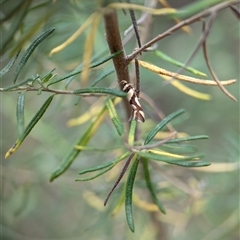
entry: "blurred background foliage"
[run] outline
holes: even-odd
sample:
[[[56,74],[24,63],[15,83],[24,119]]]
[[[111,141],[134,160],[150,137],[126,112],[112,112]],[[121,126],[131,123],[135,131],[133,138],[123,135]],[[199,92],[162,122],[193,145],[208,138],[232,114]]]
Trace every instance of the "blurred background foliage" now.
[[[132,234],[126,224],[124,209],[113,215],[112,211],[119,197],[123,183],[116,189],[107,207],[103,208],[103,201],[121,169],[117,167],[107,174],[89,182],[75,182],[79,170],[110,160],[116,156],[116,151],[111,152],[112,156],[103,152],[85,152],[77,159],[66,173],[50,184],[49,177],[52,171],[59,163],[86,128],[87,123],[74,127],[66,126],[69,119],[76,118],[85,112],[97,98],[87,98],[80,102],[77,96],[62,95],[56,96],[51,106],[17,152],[6,161],[3,156],[17,138],[16,115],[17,92],[1,93],[1,235],[4,240],[27,239],[167,239],[190,240],[239,239],[239,167],[228,168],[226,163],[239,163],[239,105],[225,96],[219,88],[185,84],[199,91],[211,94],[211,101],[202,101],[186,95],[164,82],[156,75],[141,68],[141,89],[149,94],[165,115],[184,107],[188,113],[186,120],[177,126],[177,131],[194,135],[203,134],[208,135],[211,139],[194,143],[206,156],[204,160],[214,163],[223,163],[217,168],[186,169],[174,166],[154,164],[151,169],[152,179],[159,190],[159,197],[166,207],[167,215],[160,213],[150,202],[147,190],[141,176],[141,167],[137,176],[135,186],[134,212],[136,231]],[[22,79],[38,74],[43,75],[55,68],[58,76],[62,76],[76,68],[82,61],[85,39],[88,33],[88,29],[74,42],[62,51],[49,57],[49,52],[64,41],[77,30],[96,9],[96,1],[20,1],[2,0],[1,40],[9,34],[1,59],[1,69],[6,65],[15,47],[22,42],[22,50],[26,49],[36,36],[41,32],[52,27],[56,28],[55,32],[36,49],[21,74]],[[220,80],[239,78],[239,23],[230,10],[226,9],[218,14],[207,41],[211,63]],[[175,59],[184,62],[194,49],[202,31],[202,24],[198,22],[191,25],[192,31],[189,35],[180,30],[158,42],[158,49]],[[89,146],[110,147],[118,145],[119,137],[108,118],[90,142]],[[29,121],[49,95],[45,93],[38,96],[36,92],[28,92],[26,96],[25,119]],[[167,17],[154,16],[148,40],[172,26],[174,22]],[[152,53],[144,53],[144,60],[171,71],[177,71],[177,68],[157,57]],[[107,48],[102,21],[97,32],[94,48],[95,53]],[[210,76],[200,50],[190,65]],[[122,36],[131,23],[130,16],[118,10],[119,25]],[[11,71],[0,80],[1,87],[12,85],[13,73]],[[226,88],[238,98],[239,94],[239,82]],[[136,46],[133,38],[125,47],[126,53],[131,53]],[[192,2],[171,0],[170,4],[177,8]],[[104,80],[103,85],[113,83],[117,78],[112,75]],[[71,84],[69,89],[79,89],[79,76]],[[94,79],[102,72],[100,68],[91,72],[90,79]],[[157,118],[147,109],[147,118]],[[10,36],[10,32],[15,25],[18,30]],[[120,104],[117,109],[124,119]],[[142,14],[136,10],[136,18]],[[3,18],[9,13],[9,19]],[[143,0],[137,2],[143,5]],[[112,65],[111,60],[107,66]],[[148,106],[143,103],[143,108]]]

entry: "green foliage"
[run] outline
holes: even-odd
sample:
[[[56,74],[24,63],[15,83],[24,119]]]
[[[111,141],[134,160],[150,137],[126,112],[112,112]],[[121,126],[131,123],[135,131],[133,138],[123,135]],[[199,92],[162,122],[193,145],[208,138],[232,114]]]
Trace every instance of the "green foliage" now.
[[[126,97],[127,94],[124,92],[119,90],[106,88],[88,88],[84,89],[78,89],[73,91],[73,94],[85,94],[83,93],[95,94],[99,93],[101,94],[105,94],[121,97]]]
[[[120,136],[123,135],[124,131],[124,126],[118,115],[113,103],[111,99],[108,97],[106,101],[106,106],[108,110],[109,114],[110,117],[117,131]]]
[[[19,50],[12,58],[9,62],[0,72],[0,77],[1,77],[7,73],[14,64],[17,59],[20,52]]]
[[[121,51],[117,51],[119,52],[116,52],[99,60],[98,60],[95,62],[91,63],[89,67],[90,69],[93,68],[97,67],[103,64],[117,56],[123,52]],[[83,72],[83,66],[81,66],[81,67],[67,75],[48,84],[48,86],[52,85],[67,79],[71,79],[72,81],[72,78],[70,77],[72,77],[79,74]],[[67,81],[66,87],[67,86],[68,86],[70,82],[71,81]],[[105,77],[108,75],[103,76]],[[93,87],[95,85],[94,83]]]
[[[136,175],[139,162],[139,160],[138,158],[136,159],[133,158],[133,163],[129,173],[126,185],[125,205],[125,209],[127,222],[129,227],[132,232],[134,232],[135,228],[134,227],[134,220],[132,212],[132,202],[133,188],[135,177]]]
[[[34,40],[28,48],[25,53],[22,57],[16,69],[13,82],[15,83],[22,69],[25,65],[29,58],[32,54],[36,47],[45,39],[51,34],[52,34],[55,29],[56,28],[52,28],[44,32]]]
[[[157,56],[166,61],[176,66],[185,68],[186,71],[188,71],[194,74],[202,77],[206,77],[206,74],[197,70],[193,68],[188,66],[186,68],[184,65],[184,64],[170,57],[164,53],[158,50],[155,50],[154,52],[156,55]]]
[[[5,156],[5,158],[9,157],[12,154],[18,149],[23,142],[24,140],[29,134],[34,127],[42,117],[43,115],[50,105],[54,96],[55,95],[53,95],[48,98],[29,123],[26,128],[22,133],[24,114],[24,103],[23,99],[25,98],[20,97],[20,100],[18,101],[17,108],[18,125],[18,129],[20,129],[20,133],[21,133],[19,137],[16,141],[14,145],[9,149]]]
[[[113,167],[119,162],[123,160],[128,157],[129,157],[130,153],[126,152],[128,153],[125,153],[119,157],[118,157],[115,159],[106,163],[90,168],[82,170],[83,171],[79,172],[79,175],[82,175],[87,173],[96,171],[104,169],[109,167]],[[78,179],[76,179],[76,181],[81,181]]]
[[[166,214],[166,211],[163,205],[158,198],[157,195],[155,188],[151,180],[150,175],[148,163],[148,159],[146,158],[142,158],[143,163],[144,175],[146,183],[147,186],[151,194],[152,199],[154,203],[158,206],[159,210],[164,214]]]
[[[164,176],[157,166],[163,167],[163,172],[167,169],[179,169],[179,175],[189,174],[185,184],[179,184],[180,192],[183,188],[194,201],[200,194],[195,195],[191,192],[197,185],[191,185],[190,190],[186,190],[186,185],[195,184],[191,181],[193,168],[200,171],[211,164],[201,160],[206,156],[198,151],[199,146],[191,145],[197,140],[205,140],[209,138],[206,134],[215,135],[208,127],[211,120],[214,128],[218,119],[214,110],[204,115],[197,115],[203,108],[196,110],[192,123],[185,126],[184,118],[179,117],[186,111],[183,109],[175,110],[180,96],[170,91],[166,106],[171,113],[159,121],[155,114],[162,116],[157,108],[153,111],[148,109],[149,100],[142,107],[146,115],[146,124],[140,124],[132,118],[129,123],[123,116],[123,110],[129,115],[126,106],[115,106],[121,101],[127,101],[127,93],[118,88],[114,72],[119,76],[119,69],[115,68],[118,60],[123,66],[121,72],[128,71],[127,67],[119,60],[124,54],[126,63],[130,64],[125,53],[128,46],[124,46],[123,50],[116,49],[114,53],[107,53],[105,43],[101,45],[101,37],[104,30],[99,24],[99,33],[95,33],[97,47],[91,46],[94,53],[88,60],[83,59],[79,65],[79,58],[72,60],[71,56],[81,44],[69,46],[69,51],[52,59],[46,56],[40,49],[45,43],[48,48],[58,45],[65,37],[60,34],[61,29],[67,29],[60,18],[61,25],[44,31],[35,39],[33,35],[38,32],[44,19],[39,19],[20,37],[26,26],[29,22],[24,20],[28,15],[51,5],[53,1],[46,1],[31,5],[31,1],[20,1],[19,6],[19,11],[14,7],[5,17],[4,22],[14,16],[11,23],[10,31],[4,37],[1,53],[9,53],[10,59],[0,73],[3,84],[1,91],[6,95],[10,92],[19,92],[16,107],[16,117],[18,136],[14,144],[7,152],[5,157],[8,157],[16,151],[26,140],[37,139],[46,148],[48,153],[43,159],[47,159],[47,164],[36,168],[40,176],[50,175],[51,186],[58,186],[62,189],[61,181],[53,181],[60,177],[64,182],[69,175],[63,173],[77,172],[81,177],[74,179],[81,188],[80,182],[90,181],[96,184],[97,195],[104,193],[106,188],[98,190],[98,186],[106,182],[101,177],[109,177],[112,173],[116,178],[116,171],[120,174],[108,196],[106,203],[120,181],[124,181],[124,194],[117,194],[117,204],[115,209],[125,204],[126,219],[129,229],[134,233],[137,212],[133,213],[134,205],[144,206],[133,200],[138,189],[144,193],[143,199],[149,194],[152,203],[147,203],[147,207],[152,206],[149,214],[156,209],[164,214],[168,214],[169,205],[179,204],[179,210],[187,212],[192,210],[178,203],[185,201],[186,197],[167,184],[163,186],[158,184],[160,177]],[[190,16],[221,1],[204,1],[193,3],[179,10],[174,14],[168,15],[173,18]],[[175,54],[167,54],[155,49],[151,57],[158,57],[173,66],[178,66],[198,76],[205,76],[206,70],[200,71],[193,67],[185,66],[184,61],[179,61],[170,57]],[[78,123],[78,130],[67,129],[62,135],[63,127],[58,124],[58,116],[65,113],[70,110],[72,114],[79,114],[83,120]],[[142,91],[150,92],[150,99],[158,105],[159,96],[165,94],[161,88],[151,82],[155,79],[148,76],[143,79]],[[190,136],[181,132],[171,135],[180,124],[194,134],[199,130],[203,135]],[[54,154],[60,146],[61,141],[65,142],[62,152],[67,152],[66,156],[60,162],[58,153]],[[80,84],[77,80],[86,69],[89,69],[89,75],[86,82]],[[55,95],[60,95],[58,105],[53,113],[49,109]],[[34,113],[25,129],[25,115],[33,105]],[[65,95],[70,95],[72,99],[80,97],[78,105],[75,109]],[[46,116],[46,110],[53,120],[45,122],[42,129],[40,119]],[[39,96],[50,92],[52,95],[43,103],[39,103]],[[48,136],[49,126],[53,126],[57,133],[53,142],[54,136]],[[8,74],[12,74],[14,84],[9,86],[9,80],[5,83],[3,77],[8,78]],[[42,152],[27,150],[28,158],[35,154],[41,156]],[[77,15],[77,23],[85,21],[88,13],[83,16]],[[79,50],[79,56],[84,56],[84,51],[90,47],[85,43],[84,49]],[[183,103],[185,109],[192,104],[189,99]],[[217,139],[209,144],[209,140],[203,143],[209,146],[211,152],[211,147]],[[86,201],[89,205],[94,204],[89,196]],[[24,53],[16,65],[20,52],[19,48]],[[92,7],[91,11],[95,11],[95,3],[88,3]],[[76,138],[75,144],[68,143],[71,138]],[[76,1],[80,9],[86,5]],[[41,61],[44,67],[43,71],[37,64]],[[115,202],[113,198],[109,209],[114,207]],[[194,109],[200,104],[193,101]],[[35,102],[42,105],[36,110]],[[39,139],[31,132],[34,128]],[[54,23],[58,25],[59,19],[54,19]],[[31,95],[30,91],[37,92],[37,95]],[[54,14],[50,14],[49,19],[54,18]],[[70,82],[73,90],[68,90]],[[32,101],[28,101],[28,96],[32,97]],[[69,11],[64,4],[64,11]],[[120,24],[127,19],[120,19]],[[113,61],[114,67],[108,65]],[[122,164],[124,169],[118,171]],[[14,40],[18,42],[17,46],[14,45]],[[89,59],[90,65],[85,66]],[[21,81],[16,82],[21,75]],[[8,109],[14,109],[12,104]],[[102,87],[95,87],[98,83]],[[220,102],[218,106],[225,106]],[[178,188],[177,181],[173,180]],[[91,180],[99,178],[96,182]],[[50,143],[55,143],[53,148]],[[73,4],[68,2],[66,6]],[[29,68],[25,67],[28,62]],[[20,151],[17,155],[22,156]],[[34,51],[37,57],[33,56]]]
[[[17,117],[18,133],[19,138],[23,135],[24,131],[24,114],[25,98],[25,92],[22,92],[19,96],[18,98],[16,112]]]
[[[91,85],[91,87],[93,87],[101,81],[111,74],[115,72],[116,71],[112,68],[110,69],[109,69],[105,71],[96,78]]]
[[[9,18],[15,11],[15,13],[12,23],[11,21],[11,26],[9,31],[5,32],[7,33],[3,35],[3,38],[1,43],[0,54],[1,55],[6,51],[7,47],[14,35],[19,29],[23,20],[26,16],[27,12],[31,2],[31,0],[27,0],[25,1],[21,1],[20,6],[15,8],[14,10],[9,12]],[[9,19],[8,18],[6,15],[5,20]],[[15,4],[11,5],[14,6],[14,5]]]
[[[93,136],[101,123],[102,123],[103,119],[105,116],[106,112],[106,108],[104,106],[101,111],[96,118],[89,126],[86,130],[82,137],[77,141],[76,145],[84,146],[88,145],[87,144]],[[58,177],[66,171],[71,165],[78,155],[82,150],[75,148],[75,146],[72,147],[74,148],[72,148],[67,156],[60,164],[52,173],[50,177],[50,181],[52,181],[56,178]]]
[[[168,122],[169,122],[173,119],[181,114],[185,113],[184,112],[184,110],[182,109],[179,110],[171,114],[152,129],[148,134],[144,142],[144,144],[146,144],[150,143],[150,142],[158,132],[164,128]]]

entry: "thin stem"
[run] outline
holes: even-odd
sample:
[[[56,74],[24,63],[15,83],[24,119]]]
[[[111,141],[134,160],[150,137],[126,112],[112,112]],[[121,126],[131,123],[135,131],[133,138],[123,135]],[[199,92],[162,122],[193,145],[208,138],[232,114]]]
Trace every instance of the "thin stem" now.
[[[152,106],[152,110],[153,108],[161,120],[165,118],[166,116],[164,114],[155,102],[146,94],[142,92],[141,93],[140,97],[150,105],[151,108]],[[170,132],[174,132],[175,130],[171,124],[172,123],[168,123],[166,126]]]
[[[223,9],[231,6],[235,4],[239,3],[239,0],[231,0],[233,1],[229,1],[221,3],[203,11],[187,19],[182,21],[166,31],[164,33],[160,34],[145,44],[140,48],[136,50],[136,49],[131,53],[133,54],[128,55],[128,61],[129,63],[139,54],[145,50],[149,47],[163,38],[169,35],[186,25],[188,25],[194,22],[198,21],[202,18],[212,14],[213,12],[217,12]]]
[[[162,140],[157,142],[157,143],[149,145],[136,146],[132,146],[125,142],[124,144],[127,150],[128,149],[130,152],[135,153],[136,153],[140,151],[145,150],[152,149],[160,146],[166,143],[172,139],[172,138],[176,136],[177,132],[178,131],[175,131],[173,132],[166,138]]]
[[[129,11],[132,21],[132,23],[135,34],[139,49],[141,46],[141,42],[139,33],[137,24],[134,12],[132,9],[129,9]],[[130,0],[126,0],[127,3],[130,3]]]
[[[105,96],[108,94],[100,93],[76,93],[72,90],[64,90],[52,89],[44,87],[42,88],[27,86],[20,86],[12,89],[6,90],[4,88],[0,88],[0,92],[4,92],[6,91],[8,92],[23,91],[47,92],[53,93],[61,95],[72,95],[84,97],[92,97]]]
[[[206,38],[205,38],[202,44],[203,53],[205,60],[207,66],[214,80],[222,91],[226,95],[232,100],[237,102],[237,99],[222,85],[217,76],[212,68],[212,67],[209,60],[208,55],[207,49]],[[214,20],[216,16],[214,13],[210,18],[208,24],[207,22],[207,26],[204,21],[203,24],[203,29],[204,33],[208,28],[208,32],[209,32]]]
[[[132,153],[129,157],[124,165],[124,166],[119,176],[114,184],[112,188],[108,194],[104,202],[104,205],[105,207],[111,195],[121,180],[127,170],[130,163],[135,154],[136,153]]]
[[[135,60],[135,65],[136,79],[136,94],[139,99],[140,89],[140,73],[139,64],[137,58]]]

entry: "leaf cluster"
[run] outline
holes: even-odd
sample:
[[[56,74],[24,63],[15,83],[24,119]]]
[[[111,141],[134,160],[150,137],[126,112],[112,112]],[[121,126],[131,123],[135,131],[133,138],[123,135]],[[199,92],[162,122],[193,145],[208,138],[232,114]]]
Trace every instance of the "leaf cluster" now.
[[[106,205],[112,193],[118,185],[127,172],[127,178],[124,189],[126,218],[130,230],[134,232],[134,221],[132,208],[133,188],[139,165],[142,164],[145,182],[154,203],[164,215],[166,212],[163,203],[158,199],[156,187],[151,178],[152,174],[149,169],[149,164],[169,164],[184,167],[202,167],[209,166],[211,163],[200,161],[205,155],[199,154],[196,147],[188,144],[189,142],[202,139],[208,139],[208,136],[204,135],[182,137],[172,128],[168,125],[175,119],[180,117],[185,111],[181,109],[172,113],[165,117],[150,130],[142,129],[141,137],[137,138],[139,125],[133,118],[130,122],[130,127],[126,126],[120,117],[116,108],[117,104],[127,97],[127,93],[119,89],[108,87],[96,87],[97,84],[113,73],[118,71],[115,63],[115,69],[112,68],[106,69],[100,75],[96,77],[88,87],[72,90],[68,90],[69,85],[77,75],[81,74],[82,82],[86,83],[90,70],[104,66],[105,63],[111,60],[116,61],[123,57],[126,65],[130,64],[132,60],[136,58],[136,52],[140,53],[156,41],[162,39],[158,37],[150,44],[143,46],[139,43],[139,49],[126,57],[123,49],[118,49],[110,54],[103,57],[98,54],[92,56],[92,44],[101,14],[106,17],[108,9],[118,9],[143,10],[154,15],[169,15],[174,18],[183,17],[185,13],[171,9],[149,9],[138,5],[130,4],[110,3],[101,13],[97,12],[91,15],[87,21],[79,29],[77,34],[82,33],[85,28],[92,23],[92,27],[86,41],[84,57],[83,61],[76,69],[64,76],[57,78],[56,77],[54,68],[43,76],[38,75],[25,79],[19,83],[17,81],[23,69],[36,48],[54,32],[55,28],[50,28],[39,35],[30,45],[22,55],[17,65],[13,79],[13,84],[7,87],[1,88],[1,92],[20,91],[17,103],[16,110],[18,133],[18,138],[11,148],[7,152],[5,156],[7,158],[17,150],[49,108],[55,96],[62,94],[69,94],[74,96],[87,97],[102,97],[103,101],[97,107],[91,117],[88,113],[88,120],[91,120],[84,132],[69,151],[69,152],[59,165],[52,172],[50,178],[51,183],[69,169],[72,164],[82,152],[86,150],[97,151],[107,151],[105,148],[99,149],[87,147],[88,143],[95,135],[97,131],[106,119],[110,118],[114,129],[115,129],[122,144],[119,146],[120,152],[118,156],[111,160],[90,168],[82,169],[78,174],[82,176],[75,181],[90,181],[112,170],[117,165],[123,162],[123,167],[116,181],[105,200],[104,205]],[[218,86],[230,97],[223,86],[235,83],[235,79],[228,80],[220,82],[211,70],[214,80],[208,80],[195,78],[168,71],[148,62],[141,60],[137,60],[138,65],[158,75],[186,94],[205,100],[210,100],[210,95],[197,92],[182,85],[178,80],[197,84],[212,86]],[[48,92],[52,94],[47,99],[25,127],[24,108],[25,110],[25,96],[27,91],[36,91],[39,95],[43,92]],[[162,52],[155,49],[153,52],[154,55],[172,64],[183,68],[187,71],[198,76],[205,77],[206,74],[174,59]],[[6,66],[0,71],[0,78],[10,71],[19,57],[22,50],[17,51]],[[4,40],[3,51],[7,45],[7,42],[12,36],[18,27],[17,23],[13,21],[14,28]],[[52,50],[52,54],[67,46],[73,40],[72,38],[64,44]],[[19,16],[18,20],[23,18],[23,15],[28,8],[31,1],[26,1],[23,10]],[[165,132],[169,137],[159,140],[156,136],[161,132]],[[59,90],[51,87],[60,83],[64,83],[64,89]],[[204,31],[203,49],[206,50],[205,42],[207,34]],[[205,50],[205,59],[208,64],[209,69],[212,70],[208,60],[207,54]],[[205,26],[204,30],[209,30],[211,26]],[[190,23],[194,20],[190,19],[186,22]],[[183,27],[184,23],[177,28]]]

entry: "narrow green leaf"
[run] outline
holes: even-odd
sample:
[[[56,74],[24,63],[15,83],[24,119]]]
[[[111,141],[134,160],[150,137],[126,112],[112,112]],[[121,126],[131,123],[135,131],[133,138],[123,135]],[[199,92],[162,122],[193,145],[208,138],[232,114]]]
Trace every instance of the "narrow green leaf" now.
[[[51,95],[45,102],[42,106],[38,111],[36,114],[29,123],[24,131],[24,132],[21,138],[18,139],[22,142],[31,131],[33,128],[41,118],[45,112],[48,108],[51,103],[53,98],[56,95]]]
[[[157,161],[161,161],[167,163],[184,167],[200,167],[212,165],[210,163],[194,161],[194,158],[199,158],[199,159],[203,157],[203,155],[198,155],[187,157],[186,157],[179,159],[176,160],[176,158],[174,159],[169,158],[165,157],[163,158],[162,156],[155,154],[149,153],[137,152],[138,155],[148,159],[152,159]],[[195,162],[187,161],[185,160],[192,160]]]
[[[142,158],[143,162],[144,175],[145,177],[146,184],[151,194],[153,202],[157,205],[160,211],[164,214],[166,214],[166,211],[163,205],[159,200],[157,197],[157,194],[155,190],[154,186],[151,181],[148,165],[148,159],[144,158]]]
[[[66,158],[64,158],[60,164],[51,174],[50,178],[50,182],[51,182],[56,178],[62,174],[70,167],[72,163],[81,151],[74,148],[68,153],[68,154]],[[82,140],[82,139],[83,138],[79,139]]]
[[[104,63],[108,61],[122,53],[122,49],[121,51],[119,51],[103,58],[95,62],[91,63],[89,68],[91,69],[92,68],[99,66]],[[48,86],[49,86],[56,83],[60,82],[66,79],[81,73],[83,70],[83,66],[80,66],[78,70],[74,71],[67,75],[48,84]],[[68,83],[69,85],[69,82]]]
[[[123,183],[121,187],[121,191],[120,189],[121,192],[119,197],[117,197],[119,198],[115,200],[117,201],[115,204],[115,206],[112,212],[112,216],[114,216],[119,212],[123,205],[125,200],[125,195],[126,183]]]
[[[196,75],[203,76],[201,77],[205,77],[207,76],[206,74],[195,69],[191,67],[185,67],[185,65],[185,64],[178,61],[170,57],[164,53],[158,50],[155,50],[155,54],[159,57],[166,61],[175,65],[179,67],[184,67],[186,68],[184,69]]]
[[[114,126],[115,126],[116,129],[119,135],[122,136],[124,131],[124,126],[122,122],[119,118],[111,118],[112,121]]]
[[[20,86],[23,86],[29,83],[30,82],[34,81],[34,79],[30,78],[27,79],[17,84],[12,85],[8,87],[6,87],[1,91],[11,91],[11,90],[16,88]]]
[[[136,120],[132,120],[130,126],[128,137],[128,144],[131,146],[135,145],[134,144],[135,134],[137,123],[137,121]]]
[[[119,50],[121,51],[118,51],[114,53],[112,53],[112,54],[101,59],[95,62],[90,64],[90,68],[94,68],[101,65],[106,62],[114,58],[119,55],[123,52],[123,50]]]
[[[105,106],[99,114],[95,121],[92,122],[85,132],[74,146],[66,157],[67,158],[64,158],[60,164],[52,173],[50,177],[50,182],[51,182],[56,178],[65,172],[71,165],[80,152],[82,152],[82,150],[80,149],[76,149],[75,146],[80,145],[80,146],[84,146],[88,143],[92,136],[93,136],[100,125],[102,121],[105,116],[106,112],[106,108]]]
[[[101,56],[102,58],[102,55],[107,53],[108,51],[108,49],[106,48],[102,48],[104,49],[100,50],[92,57],[91,62],[93,62],[100,58]],[[82,71],[83,67],[83,63],[82,63],[78,65],[70,74],[80,71]],[[70,77],[69,77],[66,82],[65,85],[65,89],[67,89],[69,84],[71,83],[75,75],[74,75]]]
[[[91,87],[93,87],[97,84],[102,80],[114,72],[115,72],[115,69],[111,68],[112,69],[109,69],[105,71],[96,78],[91,85]]]
[[[202,158],[206,156],[203,154],[194,154],[196,155],[186,156],[182,155],[182,158],[174,158],[166,156],[165,156],[158,154],[147,152],[142,152],[140,151],[136,153],[139,154],[137,155],[144,157],[148,159],[152,159],[153,160],[167,162],[167,163],[174,162],[179,162],[191,160],[197,159],[201,159]]]
[[[113,160],[97,166],[91,168],[85,169],[79,172],[79,175],[83,175],[83,174],[96,171],[101,170],[108,167],[112,165],[116,165],[116,164],[124,159],[130,155],[130,154],[131,153],[127,152],[125,153],[119,157],[118,157]]]
[[[75,90],[74,89],[73,94],[83,94],[87,93],[94,94],[106,94],[115,96],[120,97],[126,97],[127,95],[128,94],[122,91],[117,89],[103,88],[83,88],[85,89],[81,89]]]
[[[17,67],[14,78],[14,83],[15,83],[21,71],[24,66],[35,49],[39,44],[55,30],[55,28],[52,28],[44,32],[33,41],[31,45],[30,45],[26,51],[26,52],[22,57]]]
[[[19,96],[18,98],[16,112],[17,119],[18,133],[18,137],[21,138],[22,134],[23,136],[24,130],[24,114],[25,98],[25,92],[22,92]]]
[[[121,120],[117,114],[115,107],[111,99],[108,97],[106,101],[106,106],[109,113],[109,115],[117,131],[120,136],[123,134],[124,130],[124,126]]]
[[[196,135],[198,136],[193,136],[182,138],[172,139],[167,142],[166,143],[166,144],[173,143],[177,143],[186,141],[199,140],[204,139],[208,139],[210,138],[206,135]]]
[[[113,186],[107,196],[104,202],[104,205],[105,207],[109,199],[113,192],[119,184],[121,180],[126,172],[130,163],[131,163],[132,159],[135,158],[135,153],[131,153],[131,154],[125,162],[121,171]]]
[[[174,162],[167,162],[170,164],[176,165],[184,167],[204,167],[212,165],[210,164],[212,163],[204,162],[186,162],[174,161],[176,162],[172,161]]]
[[[171,120],[184,113],[185,110],[183,109],[181,109],[177,111],[172,113],[169,115],[158,124],[157,125],[152,131],[150,131],[146,138],[144,143],[145,145],[149,143],[161,129],[165,127],[167,123],[171,121]]]
[[[82,178],[75,179],[75,181],[87,181],[92,180],[98,177],[111,170],[116,164],[112,164],[114,165],[110,165],[110,166],[106,168],[102,171],[93,176]]]
[[[15,0],[15,4],[12,4],[13,0],[12,2],[8,0],[1,0],[0,3],[1,3],[1,7],[2,15],[0,19],[0,24],[2,24],[6,21],[10,19],[10,18],[14,16],[15,18],[17,12],[20,11],[21,7],[22,6],[25,0],[20,0],[16,2]],[[14,15],[15,13],[15,16]]]
[[[223,0],[200,0],[202,1],[198,1],[188,2],[190,3],[184,6],[175,13],[173,13],[173,17],[179,18],[182,19],[187,18],[204,10],[207,9],[216,4],[223,2]]]
[[[25,44],[28,44],[30,38],[31,40],[39,30],[41,30],[42,27],[50,17],[52,14],[52,9],[50,8],[48,8],[46,12],[45,10],[44,16],[40,17],[42,18],[37,18],[35,22],[34,20],[34,24],[31,24],[31,26],[23,35],[22,34],[18,40],[17,45],[11,50],[11,54],[14,53],[19,50],[23,48]],[[28,10],[29,12],[29,9]]]
[[[5,158],[9,157],[12,154],[19,148],[24,140],[31,131],[33,128],[41,118],[49,106],[54,96],[55,95],[53,95],[49,97],[38,111],[36,114],[29,123],[23,133],[15,143],[7,152],[5,156]]]
[[[55,71],[55,68],[53,69],[43,77],[41,78],[41,82],[44,83],[48,82],[54,75],[53,74],[54,70]]]
[[[19,55],[20,51],[18,51],[11,59],[8,63],[0,72],[0,78],[7,73],[14,64]]]
[[[129,227],[132,232],[134,232],[134,220],[132,212],[132,195],[134,182],[138,166],[139,162],[139,158],[137,158],[133,163],[133,164],[130,170],[130,173],[129,173],[126,185],[125,205],[125,210],[127,222]]]
[[[121,149],[125,148],[121,145],[122,146],[114,146],[111,148],[112,147],[106,148],[101,148],[86,146],[75,146],[75,148],[80,149],[84,151],[94,151],[92,152],[97,151],[101,152],[112,151],[117,149]]]
[[[1,39],[0,52],[1,56],[7,49],[8,44],[12,44],[12,40],[15,33],[19,30],[20,26],[21,25],[23,20],[26,16],[28,9],[29,6],[31,2],[31,0],[24,0],[20,7],[19,7],[17,12],[14,16],[12,20],[11,24],[8,29],[4,34],[1,34]],[[1,32],[2,30],[4,28],[1,28]]]
[[[31,9],[30,7],[29,11],[33,11],[43,7],[48,6],[48,4],[51,4],[52,0],[46,0],[46,1],[38,3],[36,1],[35,5],[31,6]]]
[[[199,149],[195,146],[191,145],[173,144],[175,145],[166,144],[165,145],[161,145],[160,149],[174,154],[192,154],[197,152],[198,150]]]

